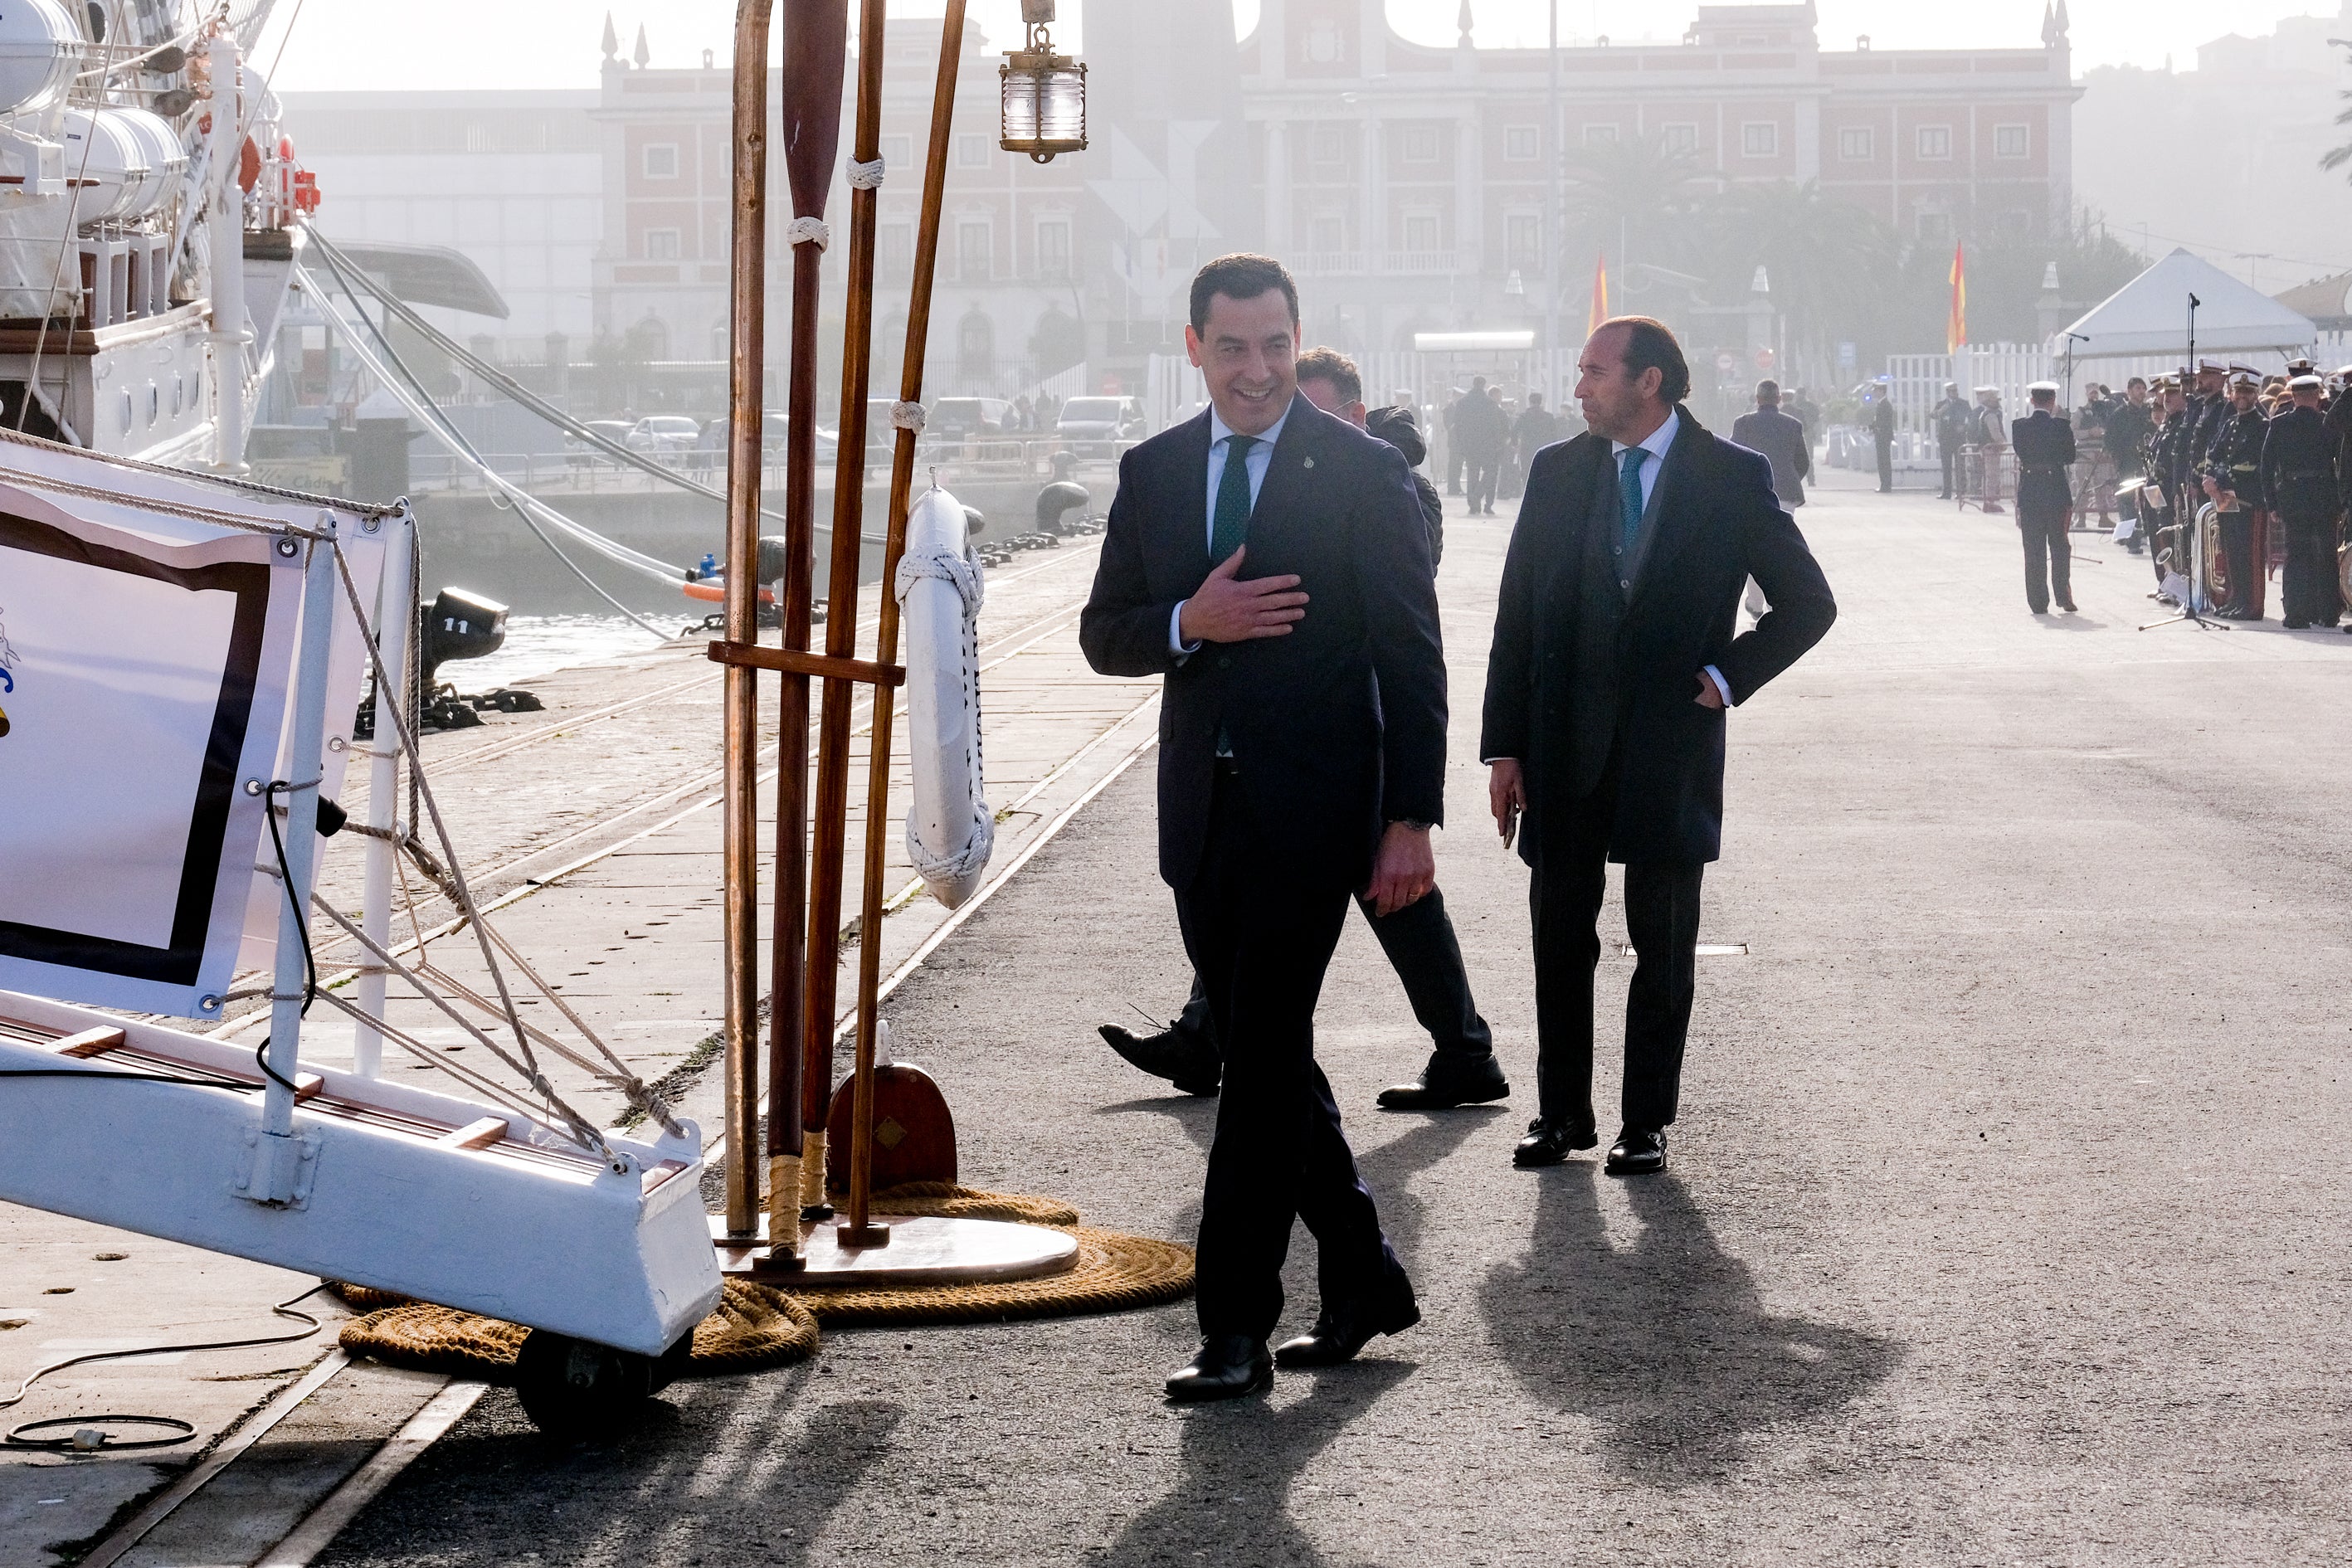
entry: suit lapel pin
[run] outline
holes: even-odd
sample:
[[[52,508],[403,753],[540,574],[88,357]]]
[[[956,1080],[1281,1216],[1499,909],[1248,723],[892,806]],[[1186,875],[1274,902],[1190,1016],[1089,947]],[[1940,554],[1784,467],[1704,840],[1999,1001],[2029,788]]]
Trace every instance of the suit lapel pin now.
[[[1310,455],[1303,459],[1303,465],[1304,468],[1311,470],[1315,465],[1314,460]]]

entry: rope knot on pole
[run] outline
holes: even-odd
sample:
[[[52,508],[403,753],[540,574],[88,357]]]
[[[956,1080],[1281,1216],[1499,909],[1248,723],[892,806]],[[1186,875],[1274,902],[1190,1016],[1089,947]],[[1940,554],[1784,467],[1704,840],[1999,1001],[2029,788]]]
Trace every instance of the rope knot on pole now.
[[[847,183],[854,189],[872,190],[880,188],[885,177],[885,160],[878,156],[869,162],[860,161],[853,157],[847,163]]]
[[[916,432],[922,431],[926,421],[926,408],[920,402],[902,401],[894,402],[890,411],[890,421],[894,428]]]
[[[829,226],[823,220],[815,217],[803,216],[793,219],[786,230],[787,242],[791,245],[814,244],[822,251],[829,247],[830,238]]]

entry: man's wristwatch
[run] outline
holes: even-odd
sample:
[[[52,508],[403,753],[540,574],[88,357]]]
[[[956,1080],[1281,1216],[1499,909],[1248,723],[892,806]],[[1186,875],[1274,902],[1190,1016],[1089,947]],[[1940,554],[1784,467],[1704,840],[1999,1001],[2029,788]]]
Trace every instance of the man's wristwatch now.
[[[1402,826],[1413,830],[1426,832],[1432,830],[1434,826],[1433,822],[1402,818],[1391,820],[1390,826]]]

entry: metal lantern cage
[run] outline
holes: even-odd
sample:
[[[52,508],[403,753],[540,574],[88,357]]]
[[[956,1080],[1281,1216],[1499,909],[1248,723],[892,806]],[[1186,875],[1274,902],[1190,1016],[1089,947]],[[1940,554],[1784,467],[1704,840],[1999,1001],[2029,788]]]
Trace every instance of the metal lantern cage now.
[[[1027,38],[1025,48],[1009,52],[1001,69],[1001,146],[1008,152],[1024,153],[1040,164],[1059,154],[1086,149],[1085,64],[1054,51],[1047,26],[1055,17],[1055,0],[1023,0]]]

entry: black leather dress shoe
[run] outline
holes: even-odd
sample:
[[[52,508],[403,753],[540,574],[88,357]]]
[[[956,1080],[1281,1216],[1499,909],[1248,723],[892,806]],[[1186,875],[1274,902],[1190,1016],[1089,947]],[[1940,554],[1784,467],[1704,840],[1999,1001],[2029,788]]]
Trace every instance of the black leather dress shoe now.
[[[1606,1173],[1622,1175],[1653,1173],[1663,1170],[1665,1163],[1665,1137],[1663,1131],[1627,1127],[1608,1152],[1605,1166]]]
[[[1100,1036],[1123,1059],[1149,1075],[1168,1080],[1181,1092],[1203,1098],[1219,1094],[1223,1066],[1214,1055],[1193,1048],[1171,1029],[1140,1037],[1120,1026],[1108,1024],[1097,1026]]]
[[[1178,1402],[1202,1402],[1241,1397],[1271,1384],[1274,1363],[1264,1341],[1240,1335],[1206,1336],[1198,1353],[1186,1366],[1165,1381],[1168,1397]]]
[[[1551,1121],[1539,1117],[1530,1122],[1528,1134],[1517,1142],[1513,1153],[1513,1165],[1523,1169],[1555,1165],[1565,1163],[1572,1153],[1597,1146],[1597,1131],[1591,1126]]]
[[[1275,1363],[1285,1367],[1315,1367],[1337,1365],[1352,1360],[1375,1335],[1399,1333],[1420,1322],[1421,1312],[1409,1289],[1382,1302],[1351,1302],[1338,1306],[1325,1305],[1311,1331],[1274,1349]]]
[[[1509,1096],[1509,1085],[1494,1054],[1466,1059],[1456,1053],[1434,1052],[1416,1081],[1385,1088],[1376,1097],[1379,1107],[1393,1110],[1431,1110],[1498,1100]]]

